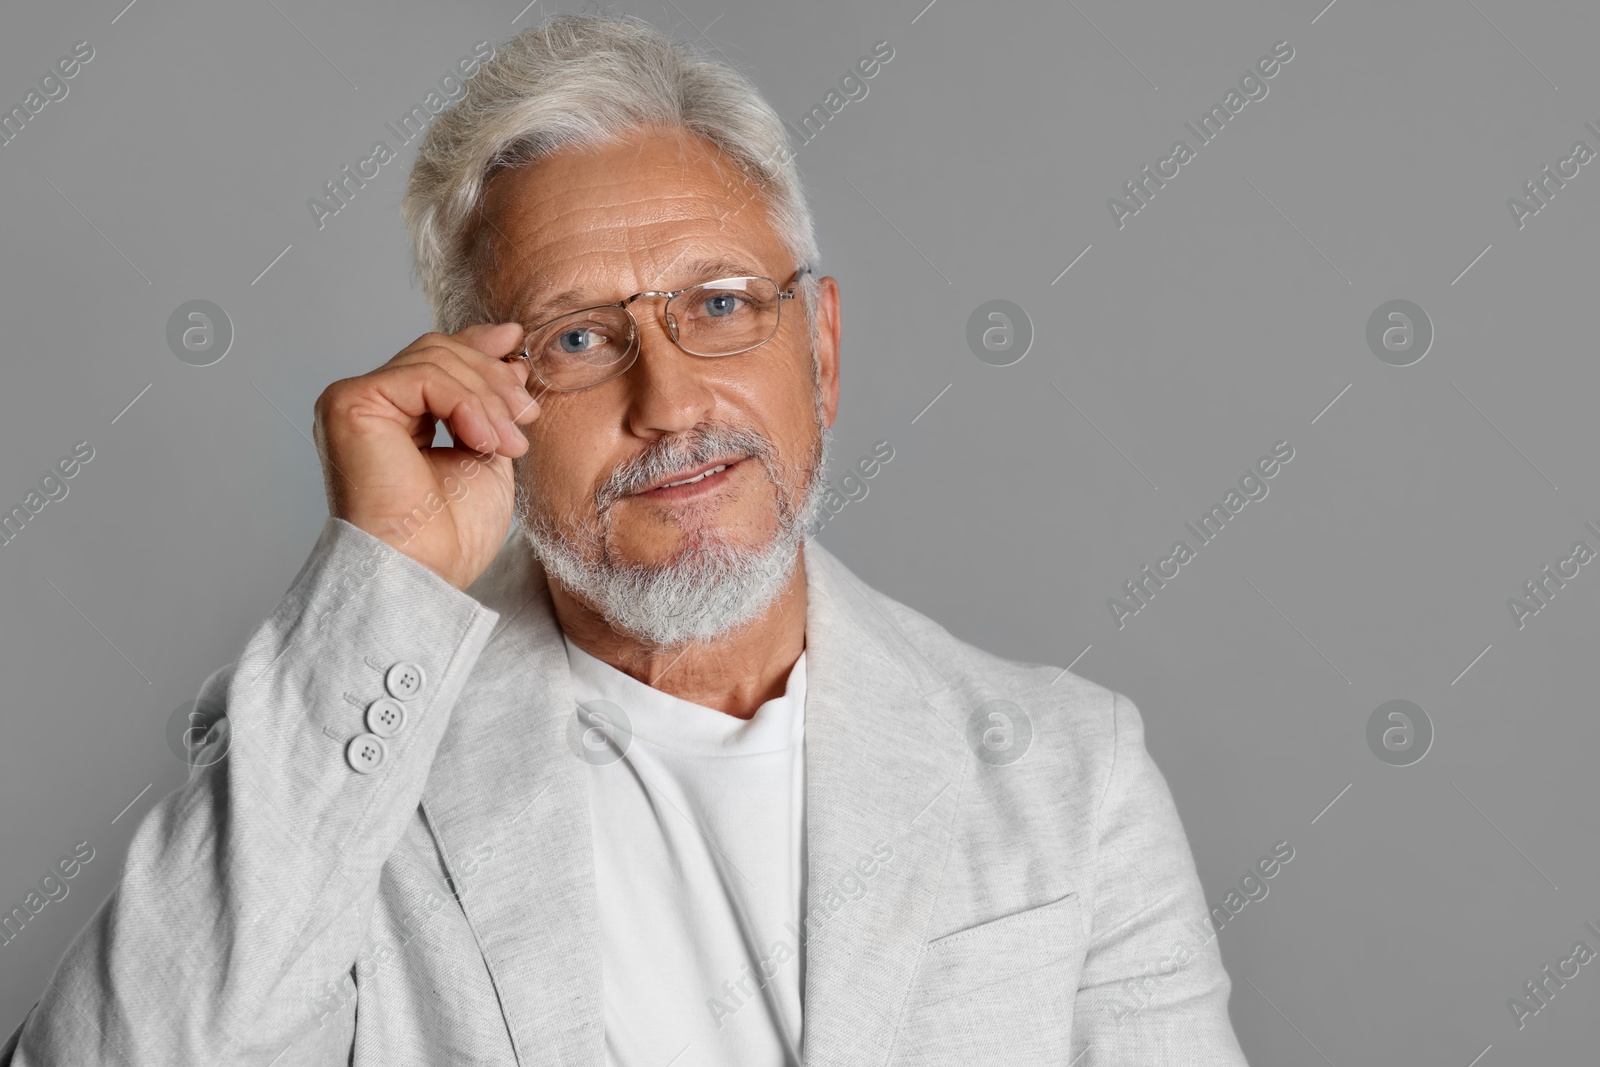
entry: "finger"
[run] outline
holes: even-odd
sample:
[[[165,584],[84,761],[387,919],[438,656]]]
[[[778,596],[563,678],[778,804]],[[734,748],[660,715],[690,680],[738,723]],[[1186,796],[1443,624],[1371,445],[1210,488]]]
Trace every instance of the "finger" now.
[[[430,362],[440,366],[468,387],[478,393],[496,423],[497,432],[503,443],[514,447],[513,455],[522,451],[514,446],[526,440],[513,413],[520,412],[524,422],[537,416],[537,406],[521,387],[502,380],[497,383],[491,379],[502,375],[484,373],[494,361],[475,350],[456,344],[441,343],[407,351],[391,362],[396,366]],[[512,403],[520,403],[518,408],[511,407]]]
[[[504,441],[480,391],[471,388],[435,362],[422,362],[388,366],[372,373],[370,383],[375,393],[395,410],[413,419],[433,418],[445,421],[454,441],[482,454],[501,453],[512,456],[526,449],[526,439],[517,433],[519,448],[514,451],[512,444]]]
[[[450,335],[445,335],[495,358],[516,352],[522,340],[523,328],[520,323],[512,322],[491,324],[487,323],[471,325]]]
[[[514,404],[513,421],[519,423],[530,421],[539,414],[539,403],[549,390],[542,383],[535,380],[531,365],[519,348],[512,353],[495,360],[496,364],[509,369],[513,378],[520,390],[513,393]]]
[[[523,360],[503,362],[500,357],[462,341],[461,336],[476,330],[481,340],[483,327],[470,327],[456,335],[427,334],[401,354],[410,357],[432,348],[442,348],[454,353],[489,387],[505,402],[512,425],[537,418],[539,410],[536,398],[528,391],[526,384],[528,371]],[[521,326],[513,323],[515,337],[520,342]],[[497,349],[501,346],[496,343],[488,347]]]

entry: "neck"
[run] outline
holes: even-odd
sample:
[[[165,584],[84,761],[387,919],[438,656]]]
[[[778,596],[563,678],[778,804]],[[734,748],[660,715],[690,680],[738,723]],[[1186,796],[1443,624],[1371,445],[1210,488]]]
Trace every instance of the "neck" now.
[[[567,591],[556,579],[546,576],[556,617],[567,638],[584,651],[632,677],[670,695],[744,719],[752,718],[761,704],[783,694],[791,670],[804,649],[808,598],[803,543],[797,550],[801,555],[786,586],[764,614],[732,634],[707,642],[666,649],[646,644],[612,627],[596,610]]]

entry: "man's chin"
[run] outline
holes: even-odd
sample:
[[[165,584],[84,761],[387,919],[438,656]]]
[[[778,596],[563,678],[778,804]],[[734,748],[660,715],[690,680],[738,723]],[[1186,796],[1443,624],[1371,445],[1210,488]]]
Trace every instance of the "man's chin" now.
[[[615,550],[606,551],[602,561],[572,551],[571,543],[559,540],[535,546],[548,576],[615,629],[659,649],[677,648],[691,642],[716,640],[753,621],[769,607],[788,582],[798,561],[798,540],[780,530],[760,545],[748,546],[727,540],[727,533],[715,530],[696,539],[681,538],[670,551],[660,550],[624,558]]]
[[[686,524],[683,528],[642,531],[643,537],[617,536],[615,530],[608,546],[607,558],[614,566],[656,573],[671,571],[690,573],[715,567],[717,563],[735,558],[754,556],[769,547],[780,532],[775,520],[770,522],[763,536],[753,540],[748,535],[748,526],[732,527],[719,524]]]

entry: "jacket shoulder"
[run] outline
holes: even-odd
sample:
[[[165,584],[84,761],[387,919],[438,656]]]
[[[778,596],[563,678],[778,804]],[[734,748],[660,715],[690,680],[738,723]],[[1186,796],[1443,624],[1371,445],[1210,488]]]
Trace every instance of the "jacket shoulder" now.
[[[920,677],[925,693],[949,688],[959,711],[968,714],[1001,700],[1016,705],[1029,720],[1036,736],[1049,735],[1065,739],[1073,749],[1102,751],[1108,759],[1115,741],[1117,709],[1126,717],[1133,706],[1126,696],[1060,666],[1008,658],[960,638],[936,620],[848,574],[849,578],[877,615],[886,620],[916,652],[905,659],[907,668]],[[844,565],[829,554],[822,562],[825,569],[835,573]]]

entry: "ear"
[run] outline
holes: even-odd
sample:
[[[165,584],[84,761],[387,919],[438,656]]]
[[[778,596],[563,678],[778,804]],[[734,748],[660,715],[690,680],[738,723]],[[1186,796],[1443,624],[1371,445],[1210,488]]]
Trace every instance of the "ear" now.
[[[832,428],[836,418],[839,396],[839,366],[841,326],[838,282],[833,276],[818,279],[817,308],[818,330],[818,360],[820,367],[820,381],[825,426]]]

